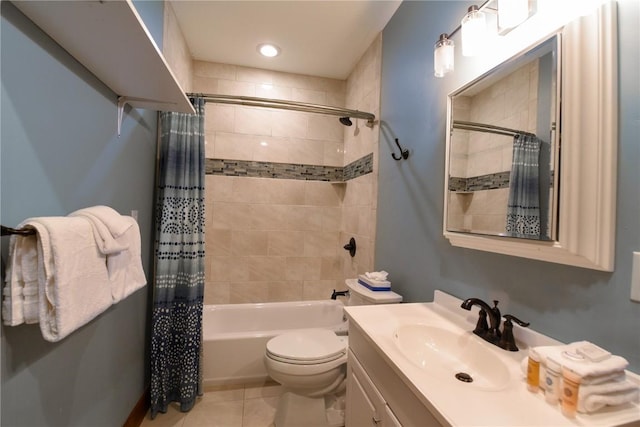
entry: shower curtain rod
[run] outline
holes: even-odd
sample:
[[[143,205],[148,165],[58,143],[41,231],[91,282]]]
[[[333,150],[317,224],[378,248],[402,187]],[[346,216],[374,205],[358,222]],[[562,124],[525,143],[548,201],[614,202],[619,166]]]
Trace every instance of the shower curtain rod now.
[[[475,131],[498,134],[508,136],[514,136],[520,134],[530,135],[534,135],[532,133],[514,129],[481,123],[453,120],[453,128],[458,129]]]
[[[273,108],[330,115],[341,117],[346,117],[366,120],[366,126],[373,127],[375,120],[375,115],[371,113],[361,111],[329,106],[299,102],[255,97],[209,94],[187,93],[187,96],[198,96],[203,97],[205,102],[209,102],[257,107]]]

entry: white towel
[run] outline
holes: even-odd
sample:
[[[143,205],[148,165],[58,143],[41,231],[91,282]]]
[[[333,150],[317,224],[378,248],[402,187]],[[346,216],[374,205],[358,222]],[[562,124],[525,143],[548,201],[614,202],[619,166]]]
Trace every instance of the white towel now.
[[[578,393],[578,411],[584,413],[589,413],[594,412],[606,406],[615,406],[631,402],[637,402],[640,395],[640,392],[637,385],[626,379],[626,375],[625,371],[618,371],[607,374],[604,374],[598,377],[592,377],[586,381],[584,377],[581,381]],[[540,368],[540,376],[539,385],[542,390],[546,390],[545,373],[546,367],[541,361]],[[521,369],[524,379],[527,375],[528,359],[526,356],[521,362]]]
[[[383,270],[382,271],[376,272],[365,272],[365,274],[366,278],[372,280],[381,282],[386,281],[389,273]]]
[[[146,285],[146,280],[141,261],[141,240],[140,231],[137,222],[131,216],[123,216],[123,221],[126,221],[129,225],[128,229],[121,236],[116,239],[116,243],[122,246],[126,246],[127,249],[115,254],[107,255],[106,262],[113,302],[116,303],[127,297],[134,292]]]
[[[589,343],[586,341],[581,341],[562,346],[542,346],[534,348],[540,356],[542,363],[546,363],[546,359],[550,357],[563,366],[575,372],[587,382],[591,382],[602,376],[622,371],[628,366],[628,361],[622,357],[614,355],[604,360],[597,362],[593,362],[586,359],[580,360],[576,360],[567,356],[568,353],[575,353],[575,349]]]
[[[585,377],[581,379],[581,385],[597,385],[610,382],[623,381],[626,379],[626,371],[621,370],[602,375]],[[544,390],[546,389],[546,363],[541,361],[539,371],[539,387]],[[521,371],[524,378],[527,378],[528,364],[528,357],[524,357],[521,362]]]
[[[99,205],[75,211],[69,214],[70,217],[81,216],[90,220],[97,245],[101,252],[106,255],[120,252],[128,248],[127,243],[117,239],[124,235],[130,228],[132,224],[126,218],[110,207]]]
[[[22,293],[23,285],[18,276],[20,269],[20,258],[22,255],[21,247],[22,243],[22,236],[16,235],[11,235],[9,245],[9,253],[5,279],[5,286],[3,289],[3,297],[2,316],[4,324],[10,326],[15,326],[24,323],[23,304],[23,298]]]
[[[37,264],[39,288],[39,317],[41,332],[46,340],[54,342],[62,339],[100,314],[112,304],[112,298],[105,257],[99,250],[93,236],[92,225],[85,217],[41,217],[28,219],[25,223],[34,227],[38,233],[38,251]]]
[[[9,244],[9,260],[5,278],[6,284],[3,290],[3,307],[2,316],[5,325],[14,326],[24,323],[38,323],[37,308],[37,265],[33,262],[37,260],[37,237],[33,235],[12,235]],[[28,305],[27,317],[25,319],[25,298]],[[27,224],[23,223],[18,226],[23,227]],[[34,314],[34,301],[36,305]]]
[[[37,265],[38,259],[38,244],[36,235],[32,235],[22,239],[22,243],[21,247],[22,255],[20,258],[20,267],[21,279],[23,287],[22,291],[23,299],[23,306],[24,322],[28,324],[38,323],[39,319],[38,296],[39,292],[38,273]]]
[[[630,381],[625,379],[621,381],[611,381],[603,384],[593,385],[580,385],[578,393],[578,411],[584,413],[589,413],[594,412],[606,406],[615,406],[630,402],[634,402],[638,400],[639,392],[638,387]]]

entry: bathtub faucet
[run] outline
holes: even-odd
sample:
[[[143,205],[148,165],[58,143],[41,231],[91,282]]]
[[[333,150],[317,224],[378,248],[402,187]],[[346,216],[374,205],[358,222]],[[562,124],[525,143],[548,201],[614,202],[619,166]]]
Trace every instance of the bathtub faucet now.
[[[341,291],[337,291],[334,289],[332,293],[331,298],[332,300],[336,300],[338,296],[348,296],[349,294],[349,290]]]

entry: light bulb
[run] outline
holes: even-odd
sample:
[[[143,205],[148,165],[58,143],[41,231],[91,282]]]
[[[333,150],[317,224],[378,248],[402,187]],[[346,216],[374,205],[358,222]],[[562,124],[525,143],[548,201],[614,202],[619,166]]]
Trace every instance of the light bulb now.
[[[439,39],[434,48],[434,76],[440,78],[454,70],[454,42],[448,38],[448,34],[441,34]]]
[[[462,56],[476,56],[482,51],[486,43],[486,21],[485,14],[477,9],[479,8],[476,5],[469,7],[468,12],[461,21],[462,43]]]
[[[526,20],[529,16],[529,0],[498,0],[498,25],[499,33],[503,34],[516,27]]]
[[[280,48],[272,44],[260,44],[257,48],[258,52],[262,55],[266,57],[274,57],[280,54]]]

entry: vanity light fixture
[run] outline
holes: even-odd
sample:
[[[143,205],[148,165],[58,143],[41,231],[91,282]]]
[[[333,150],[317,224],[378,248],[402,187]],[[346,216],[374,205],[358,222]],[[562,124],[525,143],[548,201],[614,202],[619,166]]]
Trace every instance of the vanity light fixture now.
[[[464,56],[475,56],[479,54],[485,45],[486,33],[486,18],[484,13],[480,11],[477,5],[470,6],[467,13],[463,18],[461,22],[462,54]]]
[[[434,47],[434,75],[437,77],[442,77],[450,72],[454,71],[454,50],[455,44],[446,33],[443,33]]]
[[[487,45],[488,32],[487,27],[486,12],[497,13],[497,20],[498,34],[504,35],[528,19],[535,11],[536,0],[485,0],[480,6],[476,5],[469,7],[459,26],[450,32],[441,34],[434,46],[434,76],[440,78],[454,70],[454,49],[455,45],[452,38],[461,29],[462,37],[462,56],[477,56]],[[488,6],[495,1],[495,7]]]
[[[257,49],[260,54],[264,56],[269,58],[278,56],[281,52],[281,49],[277,46],[273,44],[264,43],[257,46]]]
[[[502,35],[506,34],[507,32],[516,27],[528,19],[530,10],[529,7],[529,0],[497,0],[498,18],[498,33]]]

